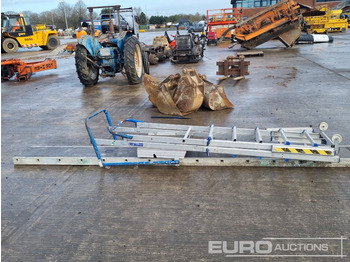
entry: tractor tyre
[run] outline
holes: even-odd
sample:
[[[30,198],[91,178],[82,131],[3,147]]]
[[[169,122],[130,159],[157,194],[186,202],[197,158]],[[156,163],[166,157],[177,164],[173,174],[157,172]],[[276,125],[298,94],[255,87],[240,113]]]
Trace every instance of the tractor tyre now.
[[[99,68],[94,65],[88,58],[88,53],[87,49],[83,46],[81,45],[77,45],[75,53],[75,60],[76,70],[79,79],[82,84],[87,87],[93,86],[97,83],[99,76]]]
[[[55,35],[50,35],[47,40],[47,44],[45,49],[47,49],[52,50],[56,48],[60,45],[60,41],[58,37]]]
[[[142,58],[142,54],[141,47],[138,40],[135,36],[131,36],[125,41],[124,48],[124,67],[126,75],[127,75],[128,81],[131,84],[137,84],[141,83],[144,72]]]
[[[146,52],[142,52],[142,57],[143,63],[144,73],[149,74],[150,72],[149,67],[150,65],[148,57],[148,53]]]
[[[7,53],[16,53],[18,50],[19,46],[16,40],[15,40],[11,38],[7,38],[3,41],[2,45],[2,49]]]

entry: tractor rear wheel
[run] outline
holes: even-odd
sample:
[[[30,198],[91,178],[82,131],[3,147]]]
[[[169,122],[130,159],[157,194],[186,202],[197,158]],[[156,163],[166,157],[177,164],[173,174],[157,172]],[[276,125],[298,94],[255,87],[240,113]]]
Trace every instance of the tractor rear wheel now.
[[[47,40],[47,44],[45,49],[47,49],[52,50],[56,48],[60,45],[60,41],[58,37],[55,35],[50,35]]]
[[[16,40],[15,40],[11,38],[6,38],[2,43],[2,49],[7,53],[14,53],[18,51],[19,46]]]
[[[88,58],[88,53],[87,49],[83,46],[81,45],[77,45],[76,47],[75,56],[75,60],[76,70],[79,79],[82,84],[87,87],[93,86],[97,83],[99,76],[99,68],[94,65]]]
[[[150,63],[148,57],[148,53],[146,52],[142,52],[142,57],[143,63],[144,73],[148,74],[150,73],[149,69]]]
[[[136,84],[141,83],[144,74],[142,58],[142,53],[140,45],[138,40],[135,36],[131,36],[125,41],[124,48],[124,65],[126,76],[127,74],[128,82],[131,84]]]

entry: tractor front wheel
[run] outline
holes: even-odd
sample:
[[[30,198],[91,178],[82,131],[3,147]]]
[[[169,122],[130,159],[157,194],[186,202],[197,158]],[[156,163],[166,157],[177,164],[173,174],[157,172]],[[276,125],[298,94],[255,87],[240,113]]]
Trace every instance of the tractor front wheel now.
[[[135,36],[131,36],[125,41],[124,48],[124,65],[126,76],[127,74],[128,82],[131,84],[137,84],[141,83],[144,74],[142,54],[141,48],[138,40]]]
[[[18,50],[19,46],[16,40],[15,40],[11,38],[6,38],[2,43],[2,49],[7,53],[16,53]]]
[[[75,55],[75,61],[76,69],[78,76],[79,79],[82,84],[87,87],[93,86],[97,83],[99,76],[99,67],[95,66],[90,57],[89,59],[87,50],[84,46],[80,45],[77,45]]]

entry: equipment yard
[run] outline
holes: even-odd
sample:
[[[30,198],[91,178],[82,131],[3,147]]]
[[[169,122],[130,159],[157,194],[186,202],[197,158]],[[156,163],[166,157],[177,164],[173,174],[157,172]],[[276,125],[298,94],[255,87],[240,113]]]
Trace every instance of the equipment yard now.
[[[317,129],[320,122],[328,122],[328,135],[341,134],[343,138],[341,145],[350,145],[350,31],[333,35],[333,43],[304,44],[287,48],[278,40],[273,40],[256,47],[253,51],[263,51],[263,56],[249,56],[244,59],[249,62],[249,74],[245,74],[244,79],[237,81],[231,76],[220,82],[234,107],[216,112],[203,108],[182,118],[151,118],[163,116],[150,101],[143,82],[131,86],[122,73],[110,78],[100,78],[96,86],[84,87],[79,80],[76,71],[74,55],[65,53],[58,54],[54,50],[40,51],[39,47],[10,54],[2,54],[2,59],[16,58],[29,62],[51,58],[56,60],[57,69],[43,71],[32,75],[29,81],[6,81],[1,83],[2,193],[2,261],[266,261],[335,261],[346,260],[350,255],[350,239],[342,240],[342,248],[334,241],[326,253],[329,257],[316,256],[284,257],[270,257],[230,258],[224,248],[219,250],[227,240],[228,249],[234,249],[234,241],[259,241],[265,238],[350,238],[350,167],[251,167],[247,161],[243,166],[189,166],[118,166],[107,169],[96,166],[82,166],[14,165],[13,157],[62,157],[96,157],[84,124],[85,118],[102,109],[107,109],[114,123],[129,118],[155,123],[183,125],[230,127],[234,125],[241,128],[313,127]],[[231,49],[225,44],[205,46],[204,59],[192,64],[175,64],[166,59],[150,67],[150,75],[157,79],[165,79],[171,74],[181,73],[184,68],[192,67],[213,83],[217,83],[217,62],[246,50],[237,45]],[[140,33],[140,42],[151,45],[154,37],[164,32]],[[350,148],[342,146],[339,159],[350,159]],[[120,153],[107,149],[104,156],[123,157]],[[101,117],[100,128],[95,129],[98,135],[106,129]],[[222,253],[210,253],[211,248]],[[170,31],[169,36],[174,35],[176,31]],[[218,241],[214,246],[210,241]]]

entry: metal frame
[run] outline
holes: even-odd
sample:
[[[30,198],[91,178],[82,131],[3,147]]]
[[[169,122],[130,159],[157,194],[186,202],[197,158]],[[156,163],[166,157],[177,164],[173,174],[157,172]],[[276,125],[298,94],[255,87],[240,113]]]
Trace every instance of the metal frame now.
[[[333,163],[295,160],[291,160],[287,162],[283,160],[248,158],[232,158],[227,157],[225,158],[219,157],[215,158],[211,157],[187,157],[175,162],[174,160],[168,159],[168,165],[164,159],[162,163],[158,163],[158,160],[148,158],[128,157],[105,157],[101,159],[107,163],[119,163],[114,166],[147,165],[160,165],[183,166],[191,166],[195,167],[208,166],[233,167],[231,166],[240,167],[333,167],[342,167],[340,168],[350,167],[350,158],[342,158],[339,163]],[[95,157],[14,157],[13,162],[15,166],[43,165],[52,166],[100,166],[99,160]]]
[[[138,157],[142,157],[153,158],[146,163],[149,164],[179,164],[180,159],[184,159],[187,152],[203,152],[210,156],[210,154],[226,155],[231,158],[238,156],[273,159],[309,161],[338,163],[340,160],[338,154],[339,146],[330,139],[323,131],[316,133],[311,127],[289,128],[274,128],[262,129],[258,127],[251,129],[239,128],[235,126],[229,127],[215,127],[214,124],[207,126],[178,125],[149,123],[133,119],[126,119],[113,126],[108,110],[104,109],[86,118],[86,127],[100,166],[108,166],[123,165],[126,163],[114,162],[107,162],[101,155],[99,148],[100,146],[138,148]],[[108,125],[107,129],[112,136],[112,139],[96,139],[94,136],[90,126],[90,120],[100,114],[104,114],[107,120]],[[146,161],[132,162],[135,165],[142,164]],[[131,127],[125,126],[127,122],[135,124]]]

